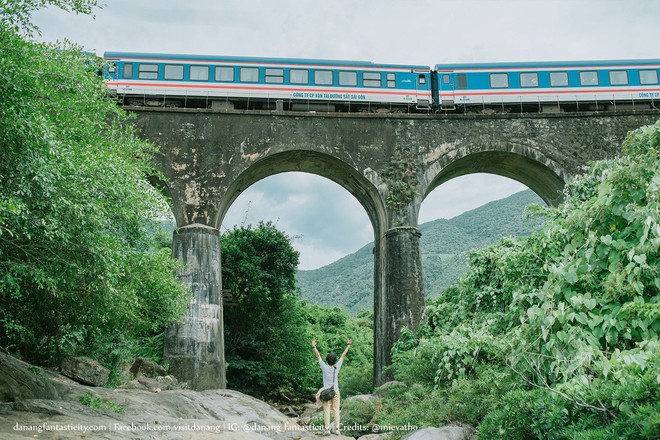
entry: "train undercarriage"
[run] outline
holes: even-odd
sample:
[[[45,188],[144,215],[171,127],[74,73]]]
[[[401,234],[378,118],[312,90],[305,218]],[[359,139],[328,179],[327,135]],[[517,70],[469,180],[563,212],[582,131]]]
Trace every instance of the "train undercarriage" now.
[[[410,104],[362,102],[280,100],[227,98],[223,99],[206,97],[180,97],[160,96],[120,95],[116,99],[122,106],[211,109],[220,111],[243,110],[251,110],[293,112],[364,113],[395,114],[481,114],[550,113],[642,111],[660,110],[660,100],[577,102],[537,103],[495,103],[470,105],[458,104],[442,107],[432,107],[426,103]]]
[[[429,105],[365,102],[317,101],[250,99],[227,98],[225,99],[198,97],[176,97],[154,96],[120,95],[116,97],[120,105],[127,106],[177,108],[189,108],[210,109],[222,111],[239,110],[250,110],[306,112],[379,113],[428,113],[432,110]]]

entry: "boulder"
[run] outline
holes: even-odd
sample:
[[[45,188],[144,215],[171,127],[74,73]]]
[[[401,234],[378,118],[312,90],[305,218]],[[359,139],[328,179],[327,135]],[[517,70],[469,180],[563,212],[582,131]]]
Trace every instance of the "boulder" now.
[[[289,417],[294,418],[298,417],[301,412],[300,410],[291,405],[288,405],[280,407],[277,409],[284,414]]]
[[[177,380],[172,376],[159,376],[155,378],[141,377],[128,382],[121,385],[119,388],[124,389],[134,389],[147,390],[153,392],[159,392],[165,390],[182,389]]]
[[[447,426],[440,428],[427,428],[411,432],[402,438],[402,440],[469,440],[471,436],[470,429],[459,426]]]
[[[163,367],[155,362],[149,359],[142,357],[138,357],[133,363],[129,371],[133,380],[141,375],[150,378],[155,378],[159,376],[165,376],[168,374]]]
[[[170,375],[164,376],[159,376],[154,379],[156,382],[160,384],[160,388],[164,390],[181,389],[187,388],[185,383],[181,385],[175,377]]]
[[[32,366],[24,362],[0,352],[0,402],[12,402],[25,399],[55,399],[59,397],[57,390],[50,380],[43,372],[40,368]]]
[[[357,395],[349,397],[343,400],[344,403],[357,403],[367,405],[372,407],[376,407],[381,403],[381,399],[377,396],[372,394],[365,394],[363,395]]]
[[[313,416],[320,411],[320,410],[315,403],[307,403],[303,405],[302,413],[299,416],[299,425],[310,425]]]
[[[107,384],[110,372],[107,368],[100,365],[97,361],[84,357],[73,357],[69,356],[64,359],[61,365],[60,370],[62,374],[82,384],[94,386],[104,386]]]
[[[388,394],[398,389],[404,389],[408,387],[405,383],[398,381],[390,381],[380,386],[376,391],[376,395],[383,396]]]

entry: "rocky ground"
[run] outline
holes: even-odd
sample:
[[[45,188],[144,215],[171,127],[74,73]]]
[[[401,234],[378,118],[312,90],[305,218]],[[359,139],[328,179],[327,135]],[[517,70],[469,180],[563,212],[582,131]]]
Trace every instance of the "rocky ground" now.
[[[291,440],[320,437],[323,433],[318,426],[308,425],[315,408],[307,405],[305,413],[301,416],[285,410],[288,415],[259,400],[235,391],[227,390],[194,391],[182,389],[170,389],[175,381],[162,376],[151,378],[145,377],[136,372],[136,377],[125,388],[113,389],[82,384],[63,375],[35,367],[4,354],[0,354],[0,438],[9,440],[30,438],[47,439],[187,439],[256,440],[260,439]],[[455,426],[433,432],[428,430],[416,431],[411,439],[467,440],[468,436]],[[360,437],[364,440],[384,438],[387,434],[371,435]],[[332,435],[336,439],[352,439],[352,437]]]

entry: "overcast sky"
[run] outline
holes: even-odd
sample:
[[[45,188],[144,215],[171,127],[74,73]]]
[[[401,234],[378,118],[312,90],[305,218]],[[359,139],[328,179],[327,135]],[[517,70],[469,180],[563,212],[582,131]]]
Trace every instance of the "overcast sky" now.
[[[106,51],[118,51],[364,60],[384,63],[433,65],[443,63],[660,58],[660,0],[187,0],[100,0],[107,6],[96,11],[95,18],[67,14],[54,9],[37,12],[34,20],[41,28],[43,41],[71,40],[101,55]],[[271,220],[294,239],[294,245],[301,254],[301,269],[319,268],[373,241],[373,230],[362,207],[350,194],[333,182],[311,174],[287,173],[263,179],[248,189],[235,201],[225,219],[223,230],[237,224],[255,224],[261,220]],[[440,218],[450,218],[487,202],[508,196],[526,188],[517,182],[497,176],[478,174],[454,179],[438,188],[425,200],[420,216],[420,223]]]

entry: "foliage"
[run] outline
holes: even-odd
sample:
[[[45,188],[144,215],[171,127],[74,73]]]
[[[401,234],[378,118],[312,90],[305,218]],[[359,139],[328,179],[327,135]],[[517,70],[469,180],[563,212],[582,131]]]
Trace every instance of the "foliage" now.
[[[131,126],[129,117],[110,99],[101,77],[97,75],[102,62],[71,43],[56,47],[26,41],[18,32],[29,32],[29,12],[44,5],[53,5],[84,13],[96,2],[81,0],[44,1],[2,3],[3,21],[0,30],[0,210],[0,345],[30,361],[55,362],[64,354],[89,355],[110,366],[128,357],[140,338],[156,334],[184,314],[189,295],[178,279],[179,264],[171,259],[169,252],[157,249],[152,240],[153,222],[147,219],[159,217],[167,208],[165,200],[148,182],[146,176],[156,173],[151,164],[154,147],[138,139]]]
[[[417,184],[417,171],[414,165],[415,161],[410,159],[415,156],[412,149],[408,147],[401,150],[397,149],[393,154],[387,167],[381,171],[381,175],[387,186],[386,206],[393,211],[402,211],[411,203],[415,196]]]
[[[347,339],[350,338],[354,341],[344,361],[339,378],[339,387],[343,398],[353,395],[366,394],[371,392],[373,388],[373,312],[360,312],[356,318],[346,315],[344,311],[338,307],[328,308],[317,306],[307,306],[309,331],[317,340],[317,348],[322,356],[330,352],[340,355],[345,348]],[[315,377],[314,382],[317,389],[321,387],[321,373],[315,358],[311,357],[314,362]]]
[[[373,427],[375,419],[379,410],[379,405],[377,400],[370,401],[359,399],[346,400],[342,399],[341,404],[341,422],[343,426],[342,434],[356,438],[370,433]]]
[[[515,440],[536,439],[550,439],[557,438],[558,431],[568,422],[567,410],[568,402],[543,390],[538,389],[526,391],[518,389],[508,393],[502,398],[501,407],[489,413],[479,428],[479,438],[487,439],[502,438]]]
[[[525,212],[527,207],[534,204],[543,204],[542,200],[530,190],[526,190],[502,200],[495,201],[451,219],[441,219],[419,225],[422,232],[421,247],[421,257],[424,274],[425,290],[430,297],[438,296],[442,291],[458,281],[467,271],[469,258],[466,252],[489,245],[504,236],[524,236],[540,228],[544,219],[537,217],[528,217]],[[309,271],[299,271],[296,277],[304,299],[311,303],[330,307],[341,306],[349,313],[354,315],[363,310],[373,310],[374,272],[372,249],[374,245],[370,243],[354,253],[324,267]]]
[[[225,348],[228,364],[227,376],[229,386],[257,397],[274,398],[296,398],[313,394],[314,367],[310,360],[309,344],[312,338],[308,331],[306,312],[295,290],[295,273],[298,262],[298,253],[291,245],[291,239],[270,223],[261,223],[256,227],[236,227],[221,236],[223,285],[231,290],[236,305],[225,307],[224,315],[225,335]]]
[[[442,421],[478,424],[479,439],[651,439],[660,437],[660,373],[658,369],[660,325],[660,160],[660,122],[631,132],[623,145],[621,158],[594,163],[584,175],[567,185],[565,202],[558,209],[547,209],[548,222],[543,230],[523,239],[508,239],[470,254],[470,272],[456,285],[428,303],[425,323],[414,331],[405,331],[393,351],[395,377],[426,390],[426,398],[410,399],[381,414],[394,420],[404,414],[422,426],[430,421],[419,415],[429,404],[432,395]]]
[[[352,338],[354,343],[342,369],[340,385],[344,397],[369,391],[372,385],[373,341],[373,314],[364,312],[355,317],[348,316],[340,309],[306,305],[299,297],[295,282],[295,273],[298,262],[298,253],[292,248],[291,239],[269,222],[255,226],[237,227],[225,233],[221,238],[222,254],[223,285],[230,289],[236,305],[224,307],[225,347],[229,367],[227,373],[229,386],[257,397],[280,400],[308,400],[320,386],[320,370],[311,349],[311,339],[316,336],[320,352],[331,351],[340,354],[344,349],[347,338]]]
[[[31,22],[32,13],[39,9],[49,6],[57,7],[66,11],[78,14],[84,14],[91,15],[94,9],[99,7],[97,0],[0,0],[0,20],[3,24],[4,28],[14,33],[32,36],[35,32],[39,32],[39,28]]]
[[[115,402],[111,399],[103,399],[96,395],[93,391],[89,391],[79,397],[80,403],[91,408],[122,414],[125,412],[125,407]]]
[[[382,407],[377,414],[375,423],[385,426],[395,426],[399,427],[413,425],[419,428],[443,426],[445,421],[440,405],[442,400],[439,392],[421,384],[413,384],[409,386],[389,387],[387,394],[383,395]],[[400,438],[405,432],[394,432],[393,438]]]

